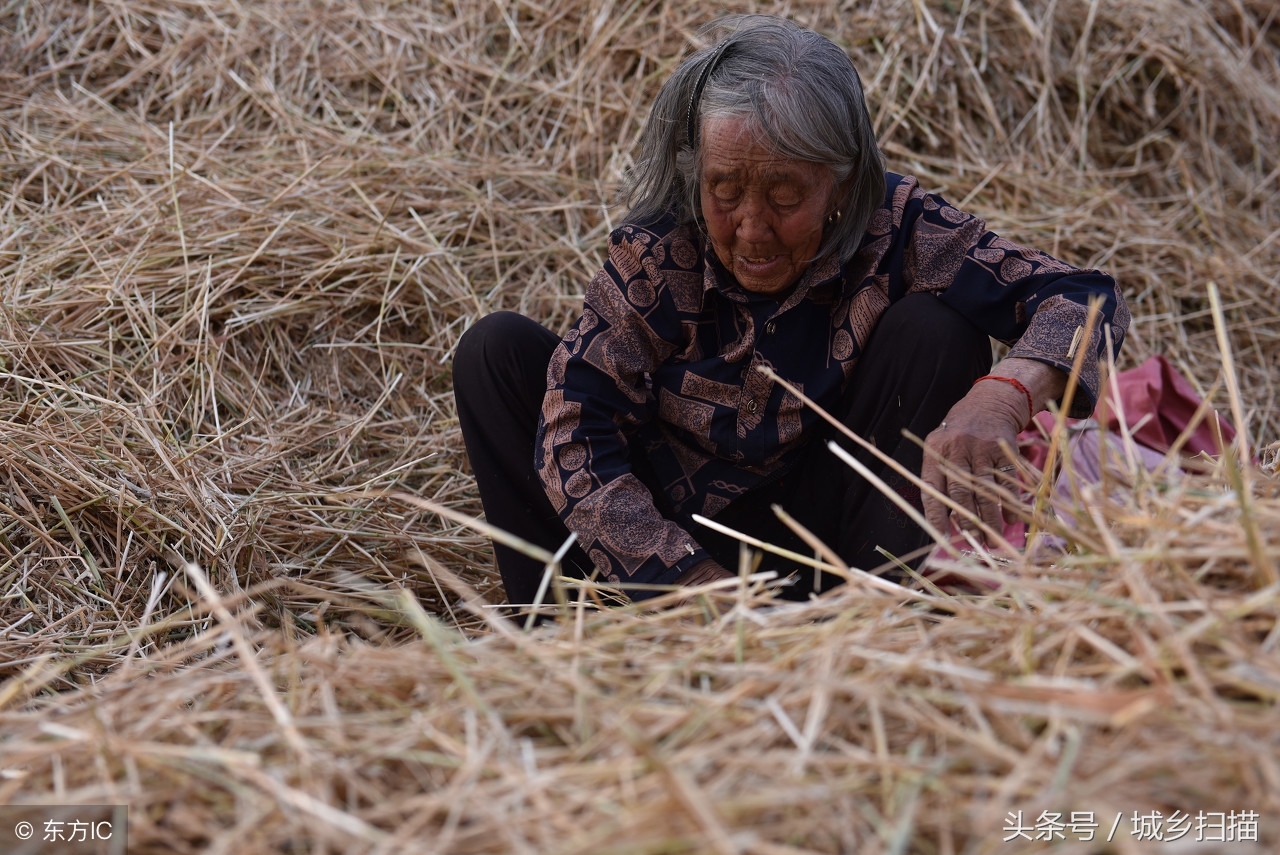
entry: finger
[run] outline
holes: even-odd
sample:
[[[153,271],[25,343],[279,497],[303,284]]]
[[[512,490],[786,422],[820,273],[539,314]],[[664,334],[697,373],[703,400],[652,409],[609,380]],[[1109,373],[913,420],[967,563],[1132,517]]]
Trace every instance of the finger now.
[[[935,530],[944,533],[949,531],[947,519],[950,511],[943,502],[938,499],[933,491],[939,494],[946,494],[946,477],[927,447],[921,476],[924,483],[932,489],[922,491],[922,501],[926,519]]]
[[[1004,524],[1013,524],[1018,522],[1019,520],[1015,507],[1001,504],[1002,533]]]
[[[926,520],[935,531],[945,534],[950,531],[948,520],[950,512],[945,503],[926,492],[923,496],[923,502]]]
[[[986,484],[980,484],[975,492],[975,498],[978,515],[982,522],[996,534],[1000,534],[1002,530],[1001,517],[1001,507],[1000,503],[989,489],[993,482]]]
[[[996,486],[1017,495],[1020,489],[1021,474],[1017,465],[1007,455],[993,464],[992,475],[993,481]],[[1016,522],[1017,518],[1014,506],[1008,506],[1001,502],[999,515],[1002,527],[1006,523]]]
[[[969,511],[969,515],[962,512],[956,514],[956,523],[962,530],[971,531],[976,527],[969,516],[976,513],[975,496],[970,487],[963,481],[958,478],[953,478],[948,480],[947,491],[948,497],[963,511]]]

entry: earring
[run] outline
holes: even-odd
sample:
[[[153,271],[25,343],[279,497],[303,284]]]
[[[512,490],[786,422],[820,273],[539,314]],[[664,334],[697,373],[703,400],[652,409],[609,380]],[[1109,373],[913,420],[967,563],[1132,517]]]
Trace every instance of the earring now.
[[[840,209],[837,209],[830,214],[829,214],[826,220],[827,225],[834,225],[839,223],[841,218],[842,213]]]

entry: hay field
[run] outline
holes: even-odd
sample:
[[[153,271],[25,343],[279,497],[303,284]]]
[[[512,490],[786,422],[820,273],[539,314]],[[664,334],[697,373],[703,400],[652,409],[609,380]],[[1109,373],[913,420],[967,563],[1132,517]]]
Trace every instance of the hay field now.
[[[1280,368],[1280,10],[1272,0],[898,0],[732,4],[321,0],[0,0],[0,803],[129,804],[131,853],[998,853],[1053,852],[1268,852],[1280,848],[1280,496],[1274,474]],[[982,216],[1005,235],[1117,275],[1135,317],[1120,369],[1163,352],[1243,435],[1243,467],[1230,455],[1181,478],[1128,472],[1073,496],[1062,555],[957,564],[980,592],[886,591],[861,581],[809,606],[776,606],[756,591],[734,590],[657,613],[593,610],[586,590],[556,626],[524,634],[484,605],[501,599],[484,538],[405,494],[458,514],[480,514],[451,405],[449,359],[461,331],[486,311],[515,308],[561,330],[569,324],[617,212],[606,207],[653,95],[704,20],[745,9],[785,12],[842,42],[861,69],[889,164]]]

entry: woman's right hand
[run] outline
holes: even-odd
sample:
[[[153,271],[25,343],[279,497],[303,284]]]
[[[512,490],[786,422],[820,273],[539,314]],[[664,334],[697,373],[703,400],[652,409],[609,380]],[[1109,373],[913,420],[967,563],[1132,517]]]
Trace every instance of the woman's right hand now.
[[[737,578],[735,576],[713,559],[708,558],[694,565],[675,580],[675,584],[682,587],[695,587],[726,579]]]

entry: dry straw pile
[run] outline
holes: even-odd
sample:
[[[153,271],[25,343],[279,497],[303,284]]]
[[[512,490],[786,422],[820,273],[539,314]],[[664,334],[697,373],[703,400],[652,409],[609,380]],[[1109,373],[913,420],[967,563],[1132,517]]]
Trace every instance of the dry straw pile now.
[[[1258,467],[1206,460],[1194,476],[1121,474],[1106,487],[1075,491],[1064,553],[1001,563],[966,558],[956,572],[985,579],[965,592],[884,590],[860,581],[813,605],[781,607],[745,588],[653,613],[568,606],[558,625],[525,634],[483,606],[497,584],[482,537],[390,493],[409,493],[463,513],[480,513],[451,410],[449,357],[462,329],[486,311],[513,307],[563,329],[616,213],[605,208],[652,97],[699,24],[728,5],[420,0],[0,0],[0,802],[129,803],[131,852],[1013,853],[1048,849],[1061,852],[1272,851],[1280,844],[1280,583],[1280,497],[1266,463],[1280,427],[1276,289],[1280,266],[1280,24],[1273,0],[868,0],[776,6],[844,43],[862,69],[890,165],[988,218],[998,230],[1079,263],[1106,266],[1122,280],[1136,319],[1121,368],[1163,351],[1244,433]]]

